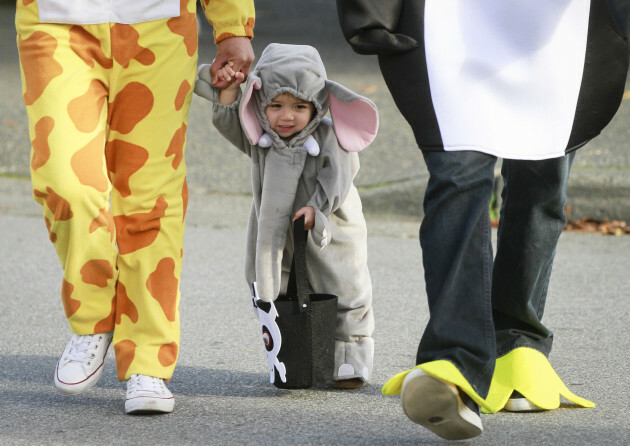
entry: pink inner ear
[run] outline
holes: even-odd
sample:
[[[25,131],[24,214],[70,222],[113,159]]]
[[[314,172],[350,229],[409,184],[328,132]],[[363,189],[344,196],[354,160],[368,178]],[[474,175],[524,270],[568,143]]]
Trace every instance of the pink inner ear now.
[[[259,139],[262,134],[262,130],[255,112],[254,105],[252,99],[253,88],[258,89],[262,88],[259,82],[255,80],[249,86],[245,92],[241,102],[240,108],[241,122],[247,136],[251,144],[257,144]]]
[[[333,119],[335,131],[338,141],[345,150],[351,152],[357,152],[362,150],[366,147],[375,139],[378,128],[378,112],[372,103],[362,99],[358,99],[350,103],[342,102],[334,96],[330,94],[330,111]]]

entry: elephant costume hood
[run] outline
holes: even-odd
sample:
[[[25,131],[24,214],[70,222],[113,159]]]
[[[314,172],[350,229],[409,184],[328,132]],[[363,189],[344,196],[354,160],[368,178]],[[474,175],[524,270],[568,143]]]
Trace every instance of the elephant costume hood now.
[[[283,93],[288,93],[298,98],[312,103],[315,108],[315,115],[308,125],[287,143],[291,145],[303,142],[321,122],[329,110],[330,111],[338,141],[345,150],[351,152],[361,151],[374,140],[378,127],[378,114],[373,103],[339,84],[327,79],[326,71],[319,54],[315,48],[307,45],[292,45],[272,43],[263,52],[255,68],[249,75],[239,109],[242,126],[251,144],[258,144],[263,133],[269,134],[276,146],[282,146],[286,143],[271,129],[264,110],[275,97]]]

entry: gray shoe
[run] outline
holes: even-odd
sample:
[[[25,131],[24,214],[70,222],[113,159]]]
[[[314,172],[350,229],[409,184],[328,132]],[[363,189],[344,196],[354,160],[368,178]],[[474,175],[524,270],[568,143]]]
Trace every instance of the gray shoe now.
[[[472,438],[481,434],[483,429],[479,412],[479,406],[467,395],[452,384],[430,375],[423,370],[418,368],[409,373],[403,382],[401,394],[401,401],[404,412],[411,420],[425,427],[444,439],[449,440],[460,440]]]

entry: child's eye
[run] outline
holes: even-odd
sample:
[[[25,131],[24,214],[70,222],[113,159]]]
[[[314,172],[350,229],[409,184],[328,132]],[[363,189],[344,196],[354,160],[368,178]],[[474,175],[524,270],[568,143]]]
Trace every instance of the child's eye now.
[[[307,108],[307,106],[303,104],[300,104],[296,105],[296,107],[298,110],[302,110]]]
[[[268,106],[275,109],[279,109],[281,106],[281,105],[276,103],[273,103]]]

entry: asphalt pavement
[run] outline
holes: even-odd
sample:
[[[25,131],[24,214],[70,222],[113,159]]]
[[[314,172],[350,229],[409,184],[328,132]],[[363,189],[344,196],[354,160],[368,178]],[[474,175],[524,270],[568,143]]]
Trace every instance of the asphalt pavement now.
[[[398,397],[383,397],[379,390],[391,375],[413,367],[418,340],[428,318],[416,222],[384,219],[368,216],[369,265],[374,286],[375,342],[375,367],[372,382],[361,390],[280,390],[269,384],[265,354],[242,273],[246,218],[250,202],[248,197],[194,194],[190,200],[181,286],[182,333],[180,359],[169,387],[175,396],[175,411],[170,415],[133,417],[124,414],[124,385],[116,380],[113,352],[108,353],[105,373],[99,383],[86,394],[72,397],[57,393],[52,383],[55,365],[70,335],[60,301],[61,270],[27,180],[0,178],[0,248],[2,252],[0,271],[0,445],[349,445],[445,444],[437,437],[407,419],[401,410]],[[556,333],[550,360],[571,391],[598,404],[594,409],[581,409],[565,403],[560,409],[541,413],[515,414],[504,412],[482,416],[485,432],[477,439],[466,444],[491,445],[629,445],[628,406],[630,336],[628,332],[630,275],[627,266],[630,238],[566,232],[560,238],[544,322]]]
[[[420,198],[426,174],[409,128],[398,114],[380,78],[373,58],[356,56],[344,45],[337,27],[333,1],[259,2],[255,46],[257,54],[271,41],[313,44],[320,49],[330,77],[374,99],[381,111],[381,133],[373,145],[361,154],[362,169],[358,180],[368,220],[369,265],[374,286],[375,338],[375,368],[372,382],[360,390],[347,391],[327,389],[287,391],[269,385],[264,352],[242,274],[246,224],[249,207],[249,162],[219,138],[209,123],[209,105],[195,97],[191,108],[188,153],[190,196],[181,287],[182,342],[178,366],[169,387],[175,396],[175,412],[160,416],[127,416],[124,412],[124,385],[116,380],[113,352],[108,353],[105,374],[98,384],[83,396],[68,397],[55,392],[52,371],[70,335],[60,302],[61,268],[50,244],[39,206],[32,200],[28,172],[28,134],[20,92],[11,5],[0,5],[0,192],[0,445],[197,445],[345,444],[370,445],[440,444],[447,443],[405,418],[397,397],[382,397],[380,389],[390,376],[413,366],[417,344],[428,317],[417,231],[420,220]],[[630,238],[566,232],[560,238],[544,320],[556,335],[550,360],[572,392],[598,403],[592,410],[565,404],[555,411],[522,414],[500,413],[482,416],[485,433],[465,444],[494,445],[630,445],[628,406],[630,336],[628,330],[630,277],[627,266]],[[630,221],[628,100],[607,130],[578,153],[569,191],[572,217],[618,218]],[[200,61],[212,60],[211,45],[200,46]]]

